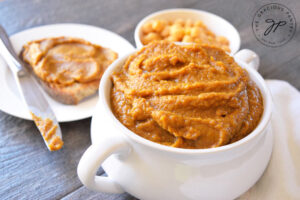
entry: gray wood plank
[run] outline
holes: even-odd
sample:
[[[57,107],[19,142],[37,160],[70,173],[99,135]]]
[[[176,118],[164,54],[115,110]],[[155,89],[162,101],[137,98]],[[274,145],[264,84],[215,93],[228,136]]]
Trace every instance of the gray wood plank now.
[[[69,123],[62,123],[61,126],[65,143],[64,148],[57,152],[49,152],[33,122],[16,118],[0,112],[0,155],[0,171],[1,176],[0,193],[1,199],[52,199],[59,198],[81,186],[81,184],[77,177],[76,170],[79,159],[83,152],[90,144],[89,128],[90,126],[90,119]]]
[[[62,200],[75,200],[79,199],[92,200],[92,199],[99,200],[136,200],[138,199],[134,197],[127,193],[119,194],[110,194],[97,192],[91,191],[86,188],[83,186],[78,189],[62,198]]]
[[[201,9],[220,15],[229,21],[239,30],[242,41],[241,48],[248,48],[256,52],[261,57],[261,65],[259,71],[265,78],[286,80],[300,90],[300,57],[300,31],[299,27],[300,17],[300,1],[294,0],[276,0],[291,9],[297,20],[298,29],[293,39],[284,46],[277,48],[266,47],[256,40],[251,27],[253,17],[258,8],[270,2],[266,0],[256,0],[252,1],[244,0],[163,0],[142,1],[136,0],[128,0],[124,1],[114,0],[107,1],[91,0],[86,1],[80,0],[54,0],[50,1],[44,0],[5,0],[0,2],[0,22],[10,34],[35,26],[54,23],[79,23],[95,25],[116,32],[134,44],[133,32],[137,23],[146,15],[161,9],[181,7]],[[136,199],[128,194],[115,195],[92,192],[83,187],[77,177],[76,170],[78,162],[83,152],[90,144],[90,119],[61,124],[65,145],[61,151],[51,153],[46,148],[40,135],[32,122],[10,116],[0,111],[0,199],[114,199],[121,200]],[[102,174],[104,170],[100,169],[97,174]]]

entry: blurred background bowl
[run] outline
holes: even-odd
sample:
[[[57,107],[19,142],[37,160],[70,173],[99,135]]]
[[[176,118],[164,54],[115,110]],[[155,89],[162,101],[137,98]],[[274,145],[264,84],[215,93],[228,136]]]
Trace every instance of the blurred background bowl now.
[[[151,14],[147,16],[140,21],[136,27],[134,35],[135,43],[137,48],[144,46],[141,41],[142,31],[142,27],[146,22],[159,19],[162,20],[173,21],[180,18],[180,19],[187,20],[189,19],[193,21],[201,20],[207,27],[211,31],[217,36],[223,36],[228,39],[230,43],[229,47],[231,51],[230,54],[235,54],[239,50],[241,41],[240,36],[236,28],[230,23],[226,20],[221,17],[211,13],[205,11],[193,9],[165,9],[167,10],[162,10]]]

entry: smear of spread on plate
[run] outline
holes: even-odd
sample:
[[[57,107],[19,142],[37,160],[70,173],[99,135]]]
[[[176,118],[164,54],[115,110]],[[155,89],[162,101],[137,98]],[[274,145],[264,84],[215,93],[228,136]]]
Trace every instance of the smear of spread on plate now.
[[[111,92],[111,100],[112,110],[121,123],[137,134],[151,141],[170,146],[184,148],[206,148],[217,147],[234,142],[243,138],[253,131],[259,122],[263,111],[263,99],[257,86],[249,77],[247,72],[236,63],[233,58],[226,54],[222,49],[214,47],[197,45],[180,46],[169,42],[152,43],[130,56],[120,70],[112,75],[113,86]]]
[[[31,41],[24,45],[21,55],[23,60],[28,63],[27,67],[38,79],[40,84],[47,93],[56,100],[65,104],[78,104],[83,99],[96,93],[99,87],[99,85],[102,75],[106,69],[118,56],[115,52],[111,50],[78,38],[64,37],[59,37],[55,38],[47,38],[39,40]]]
[[[31,65],[36,75],[41,79],[47,82],[60,84],[63,85],[70,85],[76,82],[85,83],[100,79],[102,74],[109,65],[117,58],[117,54],[109,49],[107,49],[84,40],[76,38],[64,37],[60,37],[56,38],[48,38],[30,42],[24,46],[23,59]]]

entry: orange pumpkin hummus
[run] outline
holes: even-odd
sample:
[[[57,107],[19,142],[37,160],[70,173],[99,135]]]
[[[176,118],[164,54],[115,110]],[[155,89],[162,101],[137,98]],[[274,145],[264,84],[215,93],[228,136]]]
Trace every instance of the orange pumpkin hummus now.
[[[154,142],[175,147],[196,149],[217,147],[228,144],[243,138],[253,131],[259,122],[263,111],[263,100],[259,90],[255,83],[249,78],[248,73],[237,64],[234,59],[218,48],[196,44],[185,46],[181,46],[167,42],[156,42],[148,45],[129,57],[119,72],[112,74],[113,86],[111,92],[111,103],[113,112],[122,124],[138,135]]]

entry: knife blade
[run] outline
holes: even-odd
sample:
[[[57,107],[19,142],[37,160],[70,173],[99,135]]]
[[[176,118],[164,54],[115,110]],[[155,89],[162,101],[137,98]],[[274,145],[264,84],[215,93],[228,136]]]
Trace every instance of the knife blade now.
[[[22,60],[19,59],[12,46],[8,36],[6,32],[2,26],[0,26],[0,52],[13,73],[15,79],[17,83],[23,101],[26,105],[33,119],[43,138],[46,145],[50,151],[53,151],[61,149],[63,145],[61,130],[55,115],[46,99],[41,91],[41,89],[36,81],[32,76],[26,69],[25,64]]]

